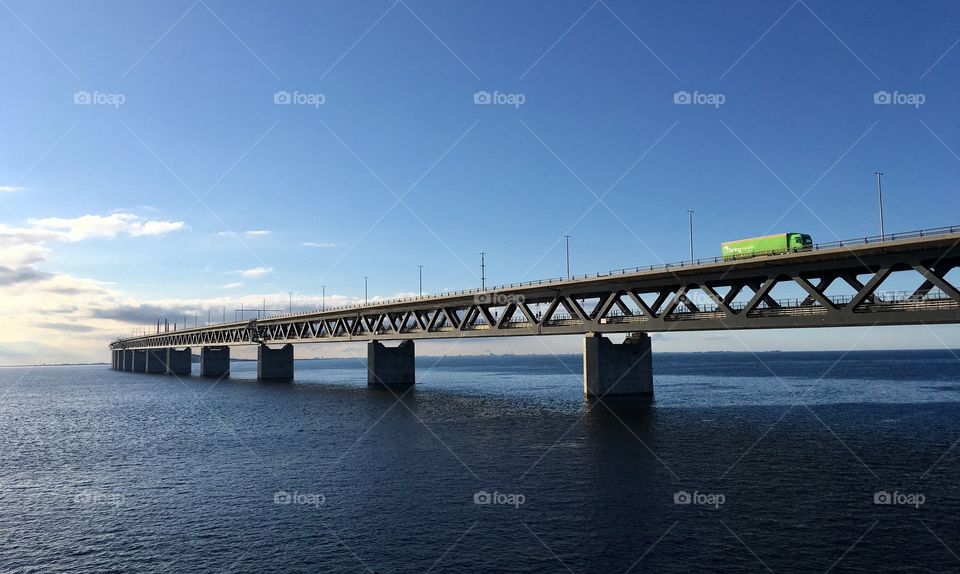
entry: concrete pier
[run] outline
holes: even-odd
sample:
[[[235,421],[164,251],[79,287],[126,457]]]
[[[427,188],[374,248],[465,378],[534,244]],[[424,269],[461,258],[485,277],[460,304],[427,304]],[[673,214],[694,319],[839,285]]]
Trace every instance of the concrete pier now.
[[[388,347],[377,341],[369,341],[368,346],[368,385],[415,385],[415,348],[413,340],[405,340],[396,347]]]
[[[257,379],[261,381],[289,381],[293,379],[294,375],[294,350],[292,344],[287,344],[278,349],[272,349],[262,343],[258,348]]]
[[[128,372],[133,372],[133,350],[122,350],[122,370]]]
[[[111,369],[116,370],[118,369],[118,355],[119,351],[117,350],[111,350],[111,358],[112,360],[111,365]]]
[[[633,333],[621,344],[616,344],[596,332],[585,335],[584,354],[584,393],[589,397],[595,397],[629,395],[645,395],[649,396],[653,394],[653,372],[650,336],[645,333]]]
[[[200,375],[203,377],[211,377],[220,378],[229,377],[230,371],[230,348],[225,345],[220,347],[201,347],[200,362]]]
[[[166,373],[176,375],[190,375],[192,371],[192,358],[191,349],[188,347],[182,350],[177,350],[173,348],[166,349]]]
[[[146,362],[144,372],[151,374],[166,374],[166,353],[167,349],[160,348],[158,349],[148,349],[146,352]]]
[[[131,351],[132,355],[131,368],[132,372],[142,373],[146,372],[147,356],[147,350],[135,350],[137,349]]]

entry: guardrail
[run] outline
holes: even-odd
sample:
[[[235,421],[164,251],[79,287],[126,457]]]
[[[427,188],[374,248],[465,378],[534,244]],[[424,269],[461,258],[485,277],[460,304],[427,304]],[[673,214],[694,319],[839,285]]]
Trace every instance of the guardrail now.
[[[933,289],[921,297],[915,296],[913,292],[905,291],[877,292],[873,294],[874,302],[865,305],[872,308],[895,305],[930,306],[939,306],[940,302],[946,302],[950,305],[955,305],[950,297],[938,289]],[[760,301],[755,310],[761,312],[780,310],[786,311],[795,310],[812,310],[816,312],[823,312],[823,307],[812,305],[803,305],[806,299],[794,298],[787,299],[775,299],[776,306],[769,305],[766,301]],[[721,311],[720,307],[714,304],[698,304],[698,311],[692,311],[682,301],[670,315],[693,315]],[[831,302],[840,307],[849,303],[852,299],[851,295],[827,296]],[[630,315],[625,315],[619,310],[613,309],[607,314],[607,318],[634,317]],[[736,301],[729,304],[731,310],[740,311],[746,307],[746,302]],[[559,318],[565,320],[572,319],[568,314]]]

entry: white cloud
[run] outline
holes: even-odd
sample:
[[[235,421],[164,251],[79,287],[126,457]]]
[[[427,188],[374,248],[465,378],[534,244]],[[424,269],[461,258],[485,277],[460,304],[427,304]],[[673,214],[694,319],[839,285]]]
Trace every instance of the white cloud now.
[[[185,228],[185,223],[181,221],[145,220],[132,213],[117,212],[106,216],[98,215],[86,215],[74,218],[44,218],[27,220],[30,227],[23,231],[49,234],[50,239],[73,242],[94,238],[112,238],[122,234],[134,237],[163,235]]]
[[[0,224],[0,245],[6,247],[12,244],[23,243],[42,243],[47,241],[64,240],[65,238],[60,234],[52,231],[34,227],[12,227],[4,224]]]
[[[46,259],[50,250],[40,244],[13,242],[5,242],[0,236],[0,266],[11,268],[16,268],[32,266]]]
[[[185,225],[183,221],[170,221],[154,220],[141,223],[134,223],[127,232],[133,237],[148,236],[160,236],[183,229]]]
[[[232,283],[229,283],[222,286],[222,289],[234,289],[243,287],[244,284],[241,282],[236,282]]]
[[[0,186],[0,193],[9,193],[23,190],[24,188],[23,187],[11,186]]]
[[[300,244],[304,247],[317,248],[333,248],[339,245],[336,243],[327,243],[307,242]]]
[[[48,258],[50,250],[46,245],[52,242],[74,242],[92,238],[110,238],[122,235],[133,237],[162,235],[184,228],[184,222],[156,220],[145,220],[131,213],[117,212],[107,215],[87,215],[75,218],[51,218],[29,219],[26,226],[15,227],[0,223],[0,285],[21,284],[25,282],[45,280],[56,275],[39,270],[37,266]]]
[[[239,272],[241,275],[247,278],[256,278],[261,277],[273,271],[273,269],[269,267],[261,267],[263,266],[240,271]]]

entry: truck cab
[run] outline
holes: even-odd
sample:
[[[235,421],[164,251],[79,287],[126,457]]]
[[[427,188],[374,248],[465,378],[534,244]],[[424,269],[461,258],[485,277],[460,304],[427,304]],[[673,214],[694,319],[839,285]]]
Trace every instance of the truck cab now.
[[[791,233],[789,237],[789,251],[793,252],[797,252],[812,249],[812,240],[811,236],[807,234]]]

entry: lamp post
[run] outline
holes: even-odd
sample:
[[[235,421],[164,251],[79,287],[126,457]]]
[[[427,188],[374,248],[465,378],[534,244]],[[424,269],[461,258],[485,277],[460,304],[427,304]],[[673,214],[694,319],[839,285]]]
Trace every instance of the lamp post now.
[[[325,285],[322,285],[322,311],[325,311]]]
[[[485,252],[481,252],[481,289],[485,289]]]
[[[688,216],[689,240],[690,256],[690,260],[692,264],[694,260],[693,228],[693,218],[692,218],[694,211],[692,210],[687,210]]]
[[[571,237],[570,235],[564,235],[566,242],[566,276],[568,280],[571,278],[570,272],[570,243],[569,241]]]
[[[368,304],[368,277],[364,275],[365,291],[365,305]]]
[[[422,273],[423,265],[418,265],[419,273],[419,294],[422,298],[423,293],[422,286]]]
[[[292,296],[293,292],[288,292],[289,298],[288,309],[288,313],[291,313],[292,315]]]
[[[879,206],[881,240],[882,242],[885,238],[884,220],[883,205],[882,185],[881,181],[882,177],[885,173],[878,171],[875,174],[877,178],[877,186]]]

